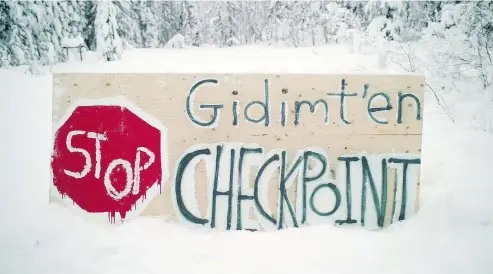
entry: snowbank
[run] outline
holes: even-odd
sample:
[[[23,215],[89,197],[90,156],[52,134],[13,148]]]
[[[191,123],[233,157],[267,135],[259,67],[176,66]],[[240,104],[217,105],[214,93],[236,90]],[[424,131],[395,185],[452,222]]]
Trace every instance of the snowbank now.
[[[157,72],[164,73],[300,73],[305,74],[352,73],[377,74],[385,73],[400,74],[410,74],[397,66],[389,66],[382,69],[378,67],[378,56],[363,53],[349,55],[348,46],[338,45],[340,46],[328,46],[297,48],[254,46],[245,46],[219,49],[211,48],[155,49],[131,49],[124,51],[123,60],[109,63],[99,66],[88,63],[79,65],[61,63],[52,67],[52,72],[113,72],[136,73],[153,73]]]

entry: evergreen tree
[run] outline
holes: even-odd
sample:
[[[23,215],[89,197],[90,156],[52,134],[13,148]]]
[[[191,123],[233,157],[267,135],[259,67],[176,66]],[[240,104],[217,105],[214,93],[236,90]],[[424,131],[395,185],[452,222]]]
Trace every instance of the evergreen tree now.
[[[27,2],[6,2],[9,7],[9,16],[11,19],[11,32],[8,40],[8,44],[10,48],[12,65],[16,66],[19,65],[26,65],[32,60],[39,60],[39,53],[35,47],[33,32],[33,24],[37,23],[33,20],[32,15],[28,7],[29,3]]]
[[[11,36],[12,28],[10,23],[12,20],[10,16],[10,8],[7,3],[2,1],[0,4],[0,67],[5,67],[10,65],[12,61],[11,60],[11,55],[9,49],[9,45],[8,43]]]
[[[159,43],[158,36],[157,18],[155,13],[154,13],[157,9],[157,4],[160,2],[150,1],[139,1],[138,10],[138,14],[140,25],[141,34],[143,42],[143,47],[148,48],[153,48],[157,47]]]
[[[220,44],[225,45],[230,47],[241,44],[238,38],[239,23],[236,18],[239,14],[239,10],[238,2],[228,1],[218,9],[219,11],[218,25],[217,26],[220,30]]]
[[[85,16],[86,20],[86,24],[84,24],[82,32],[85,43],[89,50],[95,51],[96,49],[96,37],[94,25],[96,17],[95,9],[96,7],[95,2],[91,1],[85,1],[81,4],[82,8],[81,6],[82,11]]]
[[[183,16],[184,12],[183,10],[185,1],[164,1],[160,2],[156,2],[160,4],[155,8],[157,16],[158,37],[160,44],[165,44],[177,34],[181,32],[184,28],[185,20]]]
[[[266,19],[265,10],[263,6],[265,2],[253,1],[249,1],[245,2],[239,2],[241,12],[239,17],[240,25],[240,30],[241,42],[247,44],[256,44],[261,43],[265,41],[263,34],[266,24]]]
[[[267,2],[271,5],[268,7],[269,13],[268,11],[267,25],[268,29],[266,32],[268,36],[267,38],[270,43],[278,44],[279,43],[285,43],[289,38],[296,39],[296,37],[291,35],[290,18],[291,13],[290,6],[291,3],[282,1],[276,1],[272,2]]]
[[[185,43],[196,47],[200,45],[201,40],[201,34],[199,28],[199,16],[196,11],[196,7],[194,6],[194,2],[190,1],[183,1],[182,13],[180,17],[181,23],[182,21],[181,32],[185,38]]]
[[[114,3],[118,7],[117,20],[118,28],[118,32],[120,36],[128,47],[142,47],[143,44],[142,33],[140,26],[139,10],[140,2],[139,0],[128,0],[124,1],[118,1]]]
[[[94,27],[96,50],[106,61],[120,60],[122,53],[122,42],[118,32],[116,19],[117,13],[117,8],[112,1],[101,1],[95,3],[93,11],[95,14],[95,20]]]

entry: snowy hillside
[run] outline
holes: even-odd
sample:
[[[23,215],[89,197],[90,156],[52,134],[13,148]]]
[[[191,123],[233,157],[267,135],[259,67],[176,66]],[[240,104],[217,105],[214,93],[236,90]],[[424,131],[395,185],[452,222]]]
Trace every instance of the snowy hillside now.
[[[51,75],[47,67],[39,68],[38,75],[29,75],[27,66],[0,71],[2,141],[0,158],[2,177],[0,196],[0,273],[12,274],[41,273],[79,273],[83,274],[136,273],[352,273],[488,274],[493,272],[493,204],[491,200],[493,171],[491,167],[493,151],[493,134],[466,129],[467,124],[453,123],[437,105],[433,92],[427,91],[425,100],[420,211],[414,217],[378,232],[325,226],[260,233],[241,232],[209,233],[190,230],[165,223],[161,220],[143,217],[119,227],[95,225],[74,215],[55,204],[48,204],[48,195],[52,104]],[[241,73],[255,72],[280,73],[376,73],[404,73],[402,67],[390,64],[383,69],[379,67],[379,55],[354,53],[342,46],[290,49],[255,47],[220,49],[185,49],[181,50],[139,49],[124,51],[122,61],[102,64],[98,62],[60,64],[50,69],[59,72],[215,72]]]

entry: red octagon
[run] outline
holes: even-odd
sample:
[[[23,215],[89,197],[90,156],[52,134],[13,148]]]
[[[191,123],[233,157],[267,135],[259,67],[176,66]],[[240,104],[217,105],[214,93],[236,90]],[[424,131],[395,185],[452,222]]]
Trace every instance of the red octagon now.
[[[78,105],[70,112],[55,134],[51,167],[54,186],[63,199],[69,198],[74,203],[83,210],[90,213],[108,213],[110,222],[115,222],[116,213],[119,213],[121,220],[125,219],[128,212],[136,209],[137,204],[145,199],[149,188],[161,188],[163,177],[163,167],[164,159],[160,159],[163,146],[163,140],[162,136],[164,129],[152,125],[122,105]]]

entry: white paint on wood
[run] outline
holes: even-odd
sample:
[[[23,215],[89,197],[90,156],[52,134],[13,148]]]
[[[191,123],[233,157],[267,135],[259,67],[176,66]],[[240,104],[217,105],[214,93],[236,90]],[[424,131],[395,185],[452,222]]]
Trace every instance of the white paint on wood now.
[[[66,146],[69,151],[70,152],[74,153],[75,152],[80,153],[84,156],[85,160],[85,164],[82,170],[83,171],[77,172],[71,171],[64,169],[65,174],[72,177],[79,179],[85,177],[89,172],[91,168],[92,162],[91,164],[91,159],[88,151],[84,149],[81,148],[77,148],[72,145],[72,138],[77,135],[81,135],[85,134],[85,131],[78,130],[74,130],[68,133],[66,140]]]

